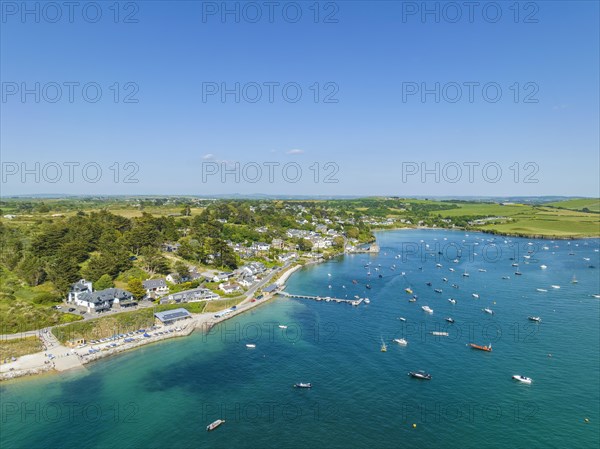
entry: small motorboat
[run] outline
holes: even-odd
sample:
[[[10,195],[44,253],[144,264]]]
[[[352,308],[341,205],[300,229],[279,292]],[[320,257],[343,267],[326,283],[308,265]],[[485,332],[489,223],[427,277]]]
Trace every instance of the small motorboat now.
[[[353,284],[357,284],[359,282],[355,279],[353,280],[352,281]]]
[[[279,325],[278,327],[281,329],[287,329],[287,325]]]
[[[481,346],[473,343],[469,343],[469,346],[474,349],[480,350],[488,352],[492,352],[492,348],[491,344],[488,346]]]
[[[537,322],[541,322],[542,321],[540,317],[538,316],[530,316],[527,318],[531,321]]]
[[[434,292],[438,293],[442,293],[442,289],[434,289]]]
[[[423,311],[425,311],[427,313],[433,313],[433,311],[430,307],[426,305],[421,307]]]
[[[300,383],[293,384],[295,388],[312,388],[312,384],[310,383],[304,383],[300,382]]]
[[[482,309],[485,313],[492,314],[494,314],[493,310],[489,308],[485,308],[483,309]]]
[[[450,273],[451,272],[454,272],[456,270],[453,268],[449,268]]]
[[[444,277],[442,280],[444,281],[442,282],[448,282],[448,279]]]
[[[431,282],[427,282],[426,285],[428,286],[432,286],[432,283]]]
[[[452,288],[459,289],[459,285],[455,284],[452,284]]]
[[[453,318],[449,317],[445,318],[445,319],[447,322],[453,324],[451,323],[455,323],[455,320]]]
[[[511,278],[508,276],[503,276],[502,279],[504,280],[508,280]]]
[[[523,383],[530,384],[532,383],[532,379],[528,377],[520,375],[513,375],[512,378],[513,379]]]
[[[217,420],[208,425],[206,428],[207,431],[211,431],[215,429],[220,426],[220,425],[225,423],[225,420],[219,419],[217,419]]]
[[[480,272],[487,272],[487,270],[485,269],[480,268],[480,269],[477,270]]]
[[[518,267],[518,263],[513,263],[512,266],[514,267]]]
[[[519,276],[523,274],[522,273],[518,271],[514,273],[514,274]]]
[[[413,290],[411,288],[407,288],[406,287],[405,292],[409,294],[413,294]]]
[[[429,333],[434,336],[448,336],[449,334],[448,332],[440,331],[433,331]]]
[[[407,340],[406,340],[402,338],[395,338],[397,339],[393,339],[393,342],[398,344],[400,345],[404,345],[404,346],[408,344]]]
[[[367,289],[371,289],[371,288],[370,284],[366,284],[365,286]]]
[[[406,318],[402,317],[399,317],[400,322],[401,321],[406,322]]]
[[[409,372],[408,375],[414,378],[425,380],[431,380],[432,377],[431,374],[425,373],[424,371],[420,370],[421,371],[413,372]]]
[[[547,289],[537,288],[536,291],[541,292],[545,292],[549,291]]]
[[[436,265],[437,268],[441,268],[442,266],[442,264],[438,263]]]
[[[252,344],[250,343],[245,345],[247,346],[246,347],[251,349],[256,348],[256,344]]]
[[[480,296],[478,295],[480,294],[474,293],[472,295],[475,299],[479,299]]]
[[[449,298],[448,301],[452,304],[456,304],[456,300],[452,298]]]
[[[417,300],[418,299],[414,297],[412,298],[411,298],[407,301],[412,302],[416,302]]]
[[[552,285],[550,286],[554,289],[559,289],[562,288],[558,285]]]
[[[543,269],[547,269],[547,266],[545,265],[540,265],[540,268]]]
[[[364,301],[365,304],[370,304],[370,300],[369,298],[365,298]]]

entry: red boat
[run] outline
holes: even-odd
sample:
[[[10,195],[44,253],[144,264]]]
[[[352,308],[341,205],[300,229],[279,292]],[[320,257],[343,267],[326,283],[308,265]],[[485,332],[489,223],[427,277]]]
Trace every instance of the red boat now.
[[[488,346],[482,346],[472,343],[470,343],[469,346],[474,349],[482,350],[483,351],[490,352],[492,351],[492,347],[491,344]]]

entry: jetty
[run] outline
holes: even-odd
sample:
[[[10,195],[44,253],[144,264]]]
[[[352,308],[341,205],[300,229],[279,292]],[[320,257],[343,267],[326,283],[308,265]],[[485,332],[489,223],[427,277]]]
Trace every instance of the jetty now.
[[[338,298],[327,296],[317,296],[305,295],[293,294],[283,291],[278,291],[277,294],[285,297],[297,299],[307,299],[311,300],[320,301],[340,303],[345,303],[349,304],[353,306],[359,306],[363,301],[364,303],[365,298],[352,299]]]

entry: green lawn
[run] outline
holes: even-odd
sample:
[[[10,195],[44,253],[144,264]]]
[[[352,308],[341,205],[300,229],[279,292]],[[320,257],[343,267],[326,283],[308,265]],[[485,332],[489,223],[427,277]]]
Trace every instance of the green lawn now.
[[[586,208],[590,211],[595,212],[600,212],[600,199],[586,198],[580,199],[575,199],[545,204],[548,206],[573,210],[581,210]]]

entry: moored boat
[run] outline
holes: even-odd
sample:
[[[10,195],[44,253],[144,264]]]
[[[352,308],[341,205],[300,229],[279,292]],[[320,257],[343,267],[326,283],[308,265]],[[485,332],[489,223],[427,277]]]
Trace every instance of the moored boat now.
[[[211,431],[215,429],[222,424],[224,424],[226,420],[218,419],[217,420],[208,425],[206,429],[207,431]]]
[[[485,313],[492,314],[494,314],[493,310],[489,308],[485,308],[483,309],[482,309]]]
[[[456,321],[453,318],[449,317],[445,318],[445,320],[449,323],[453,323]]]
[[[424,311],[428,313],[433,313],[433,311],[430,307],[426,305],[421,307],[423,311]]]
[[[400,345],[406,345],[408,344],[407,340],[406,340],[402,338],[396,338],[398,339],[393,339],[393,343],[394,342]]]
[[[448,301],[452,304],[456,304],[456,300],[452,298],[449,298]]]
[[[488,346],[481,346],[473,343],[469,343],[469,346],[474,349],[480,350],[488,352],[492,352],[492,348],[491,344]]]
[[[537,322],[541,322],[542,321],[540,317],[538,316],[530,316],[527,318],[531,321]]]
[[[425,372],[421,370],[420,371],[414,372],[409,372],[408,375],[414,378],[425,380],[431,380],[432,377],[431,374]]]
[[[532,383],[532,379],[528,377],[520,375],[513,375],[512,378],[513,379],[523,383],[530,384]]]
[[[304,383],[300,382],[300,383],[293,384],[295,388],[312,388],[312,384],[310,383]]]

